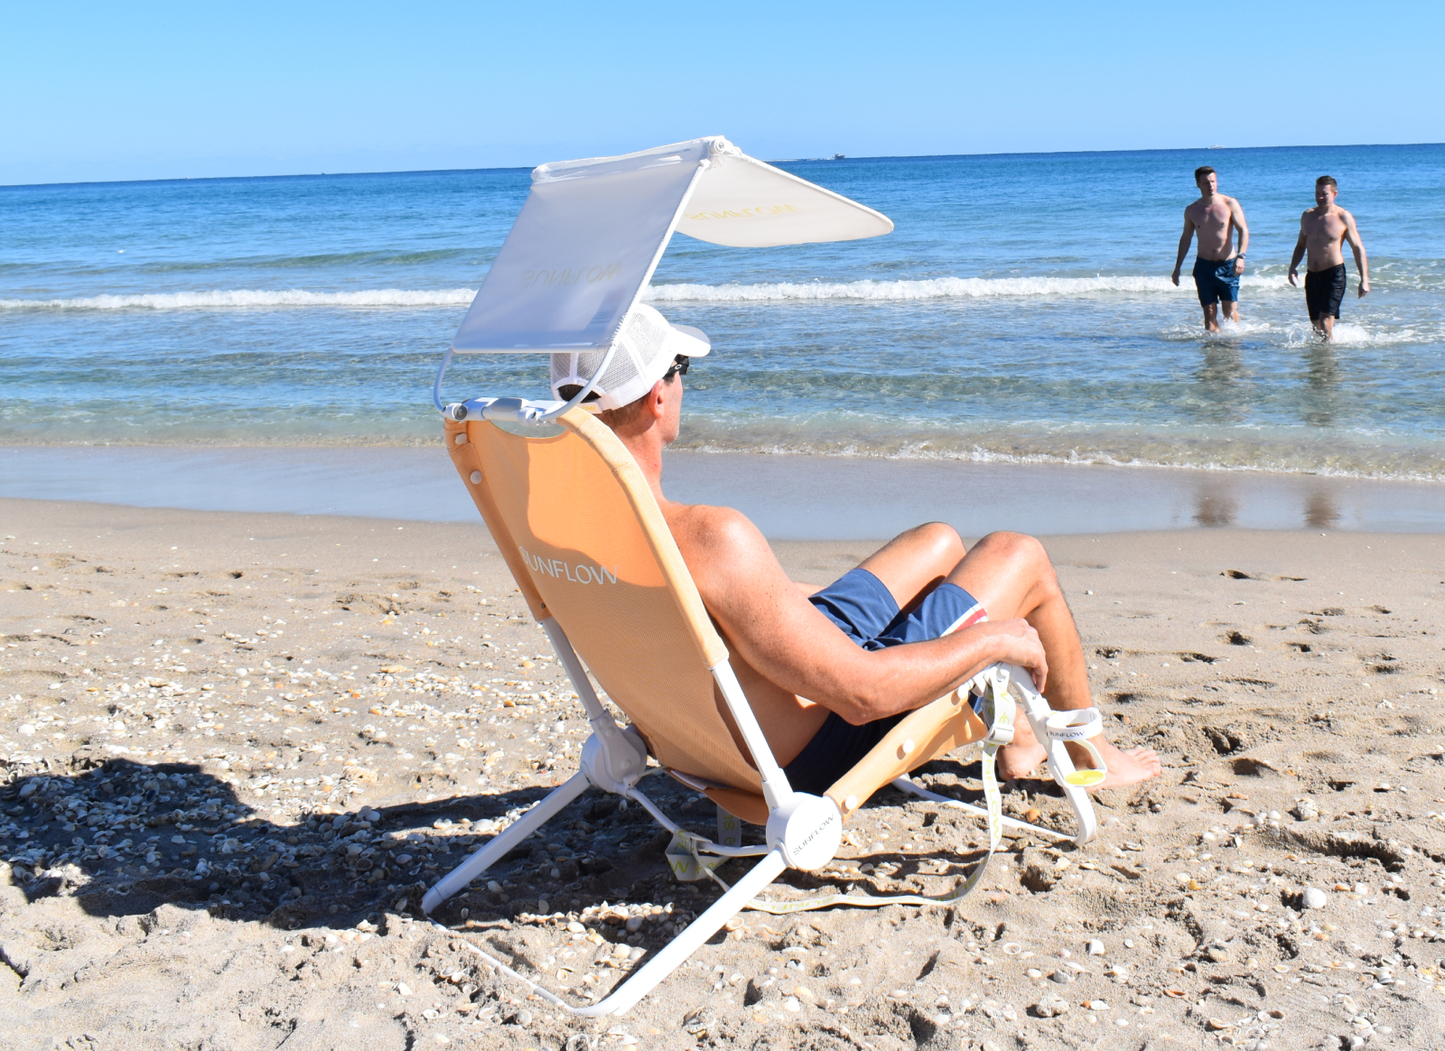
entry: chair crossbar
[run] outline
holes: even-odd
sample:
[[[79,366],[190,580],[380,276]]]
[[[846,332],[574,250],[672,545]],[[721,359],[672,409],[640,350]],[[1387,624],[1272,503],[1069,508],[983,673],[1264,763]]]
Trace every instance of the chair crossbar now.
[[[728,847],[717,843],[709,838],[690,831],[674,822],[644,794],[635,788],[631,788],[627,793],[627,797],[636,801],[644,807],[657,823],[672,833],[684,833],[694,845],[698,852],[724,857],[745,857],[760,856],[768,852],[768,848],[762,845],[746,847]]]

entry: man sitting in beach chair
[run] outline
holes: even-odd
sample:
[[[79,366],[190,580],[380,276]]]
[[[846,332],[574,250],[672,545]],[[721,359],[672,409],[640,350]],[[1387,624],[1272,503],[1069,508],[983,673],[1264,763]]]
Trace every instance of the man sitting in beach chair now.
[[[821,794],[868,753],[905,714],[948,693],[996,661],[1026,667],[1054,710],[1084,710],[1092,705],[1080,638],[1048,557],[1039,541],[1017,533],[990,533],[968,551],[954,529],[941,523],[924,524],[900,535],[831,585],[821,589],[791,583],[759,530],[736,509],[671,502],[662,492],[662,450],[679,435],[683,387],[691,359],[707,354],[708,344],[669,324],[653,307],[637,304],[617,337],[628,351],[617,355],[588,398],[631,454],[646,478],[708,612],[731,652],[731,661],[769,745],[795,791]],[[1108,774],[1096,787],[1126,786],[1160,774],[1161,762],[1151,748],[1118,749],[1100,735],[1092,738]],[[558,397],[570,401],[602,363],[602,352],[553,354],[552,386]],[[1028,775],[1046,756],[1025,719],[1018,719],[1014,741],[999,752],[1000,778],[1006,780]],[[1098,762],[1083,745],[1067,745],[1080,768]],[[728,720],[740,748],[744,740]]]

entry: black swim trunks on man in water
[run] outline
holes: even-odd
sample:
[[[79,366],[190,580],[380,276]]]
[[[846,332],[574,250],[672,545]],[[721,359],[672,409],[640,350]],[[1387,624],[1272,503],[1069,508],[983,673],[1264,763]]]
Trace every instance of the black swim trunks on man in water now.
[[[1342,263],[1331,268],[1318,271],[1307,271],[1305,279],[1306,302],[1311,320],[1319,320],[1329,315],[1336,319],[1340,318],[1340,308],[1347,289],[1346,265]]]

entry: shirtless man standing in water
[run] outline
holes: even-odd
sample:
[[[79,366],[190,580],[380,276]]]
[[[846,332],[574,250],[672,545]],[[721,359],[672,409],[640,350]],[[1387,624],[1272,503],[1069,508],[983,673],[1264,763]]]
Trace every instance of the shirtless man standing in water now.
[[[1217,175],[1212,167],[1203,166],[1195,170],[1195,180],[1202,196],[1185,209],[1183,230],[1171,279],[1176,288],[1180,282],[1181,267],[1196,231],[1198,235],[1198,251],[1193,271],[1206,329],[1213,334],[1219,332],[1218,305],[1223,300],[1225,317],[1232,322],[1238,322],[1238,291],[1240,275],[1244,272],[1249,233],[1242,208],[1237,200],[1217,192]],[[1239,239],[1237,255],[1231,252],[1236,232]]]
[[[1288,276],[1292,285],[1297,285],[1297,266],[1308,251],[1307,272],[1304,285],[1308,310],[1315,330],[1325,339],[1331,339],[1334,322],[1339,318],[1340,306],[1347,289],[1347,279],[1342,250],[1344,239],[1350,243],[1359,274],[1358,297],[1363,298],[1370,290],[1366,254],[1352,214],[1334,204],[1338,191],[1336,180],[1328,174],[1317,179],[1315,189],[1316,208],[1307,210],[1302,214],[1299,237],[1292,256]]]

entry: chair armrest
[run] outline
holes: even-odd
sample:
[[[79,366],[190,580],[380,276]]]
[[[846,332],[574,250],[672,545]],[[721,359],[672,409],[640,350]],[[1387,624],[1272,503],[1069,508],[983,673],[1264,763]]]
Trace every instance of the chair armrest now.
[[[908,714],[852,769],[831,786],[825,794],[836,803],[845,820],[879,789],[901,775],[967,744],[982,741],[987,735],[987,729],[968,703],[966,691],[955,691]]]

